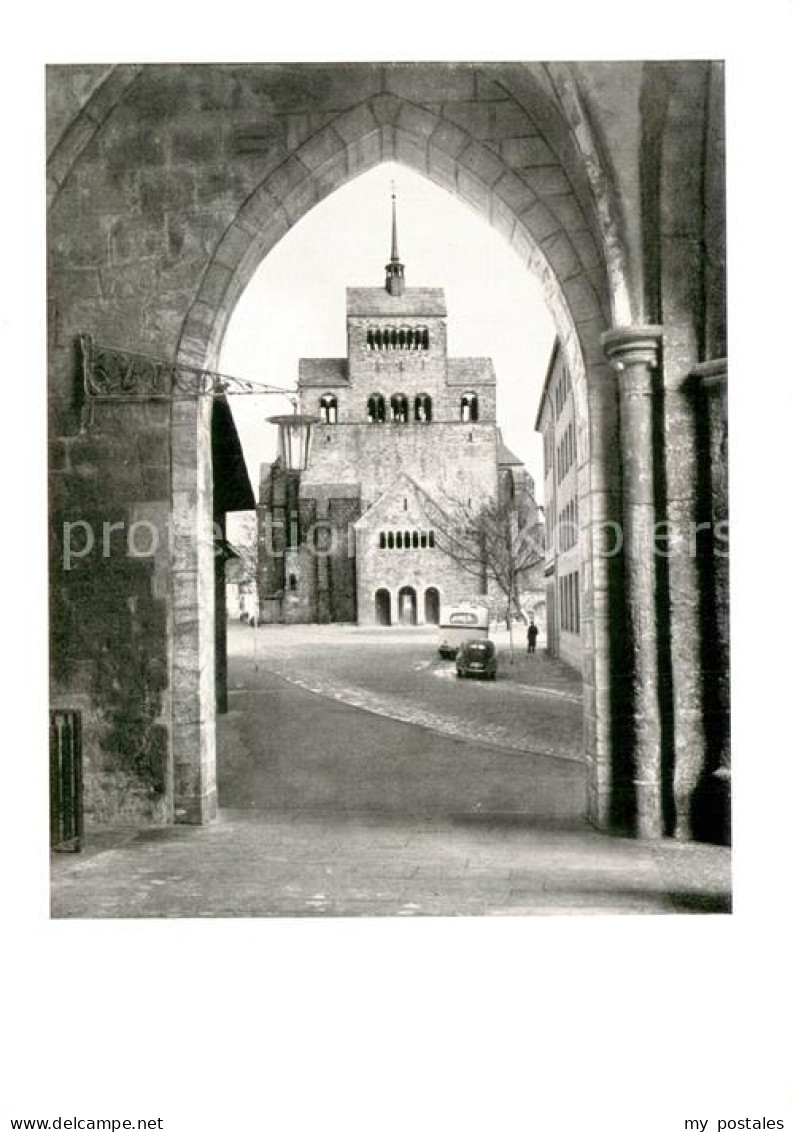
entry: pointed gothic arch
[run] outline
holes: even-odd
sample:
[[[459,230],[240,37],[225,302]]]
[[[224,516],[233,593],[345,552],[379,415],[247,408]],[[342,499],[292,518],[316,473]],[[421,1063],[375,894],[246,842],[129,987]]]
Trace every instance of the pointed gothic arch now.
[[[592,658],[585,691],[586,745],[594,816],[603,823],[608,813],[610,728],[609,593],[614,584],[606,564],[592,553],[591,527],[612,516],[616,385],[604,362],[599,337],[611,322],[630,323],[632,314],[628,243],[613,204],[614,192],[567,65],[505,65],[468,69],[452,80],[461,93],[453,116],[442,112],[446,93],[433,101],[408,89],[397,68],[381,67],[327,76],[323,127],[280,143],[272,163],[249,161],[203,232],[199,266],[176,258],[162,277],[176,299],[171,304],[147,303],[132,286],[129,297],[90,296],[93,330],[110,335],[118,325],[127,325],[135,345],[198,366],[214,366],[228,318],[256,266],[292,225],[335,188],[384,160],[400,160],[473,207],[503,236],[527,268],[540,278],[556,320],[572,377],[579,429],[579,461],[588,494],[583,620]],[[128,136],[140,137],[141,121],[168,124],[168,111],[200,77],[200,70],[143,68],[114,90],[112,73],[81,117],[54,148],[50,174],[54,230],[63,234],[54,259],[59,271],[84,235],[68,227],[70,179],[85,150],[88,171],[93,139],[113,112],[113,133],[102,136],[108,166],[125,168]],[[545,149],[542,175],[528,175],[517,154],[528,149],[520,138],[511,157],[488,144],[478,124],[480,71],[490,83],[495,75],[514,120],[525,120],[524,139],[540,139]],[[173,486],[175,510],[187,494],[200,494],[209,462],[208,432],[200,416],[178,421],[180,449],[193,445],[196,467],[183,467]],[[52,385],[65,388],[74,375],[69,334],[84,328],[85,297],[76,293],[58,306],[59,334],[50,360]],[[211,107],[231,104],[232,87],[252,109],[264,97],[243,67],[216,71]],[[213,200],[211,146],[205,163],[192,159],[189,170],[192,199]],[[185,624],[176,643],[176,664],[202,654],[207,626]],[[213,720],[198,709],[194,690],[174,689],[174,719]],[[191,560],[178,564],[188,583],[207,582],[207,551],[199,544]],[[100,177],[85,177],[84,219],[100,213],[105,187]],[[127,236],[159,236],[147,213],[138,209],[123,218]],[[250,153],[255,144],[236,123],[223,142],[230,155]],[[429,63],[420,71],[424,82],[450,83],[449,74]],[[71,411],[66,395],[54,399],[58,419]],[[199,224],[187,205],[179,222]],[[207,135],[218,126],[211,109],[207,115]],[[266,170],[256,184],[253,169]],[[181,268],[189,278],[174,283]]]

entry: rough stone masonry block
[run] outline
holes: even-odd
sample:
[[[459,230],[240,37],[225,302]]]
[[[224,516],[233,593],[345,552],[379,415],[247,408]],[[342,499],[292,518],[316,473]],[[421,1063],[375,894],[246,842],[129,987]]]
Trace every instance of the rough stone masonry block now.
[[[404,102],[401,107],[396,126],[407,134],[415,135],[416,140],[426,142],[433,134],[438,124],[437,116],[412,103]]]
[[[488,186],[476,176],[461,168],[457,171],[457,195],[480,211],[483,215],[488,216],[490,211],[490,192]]]
[[[516,223],[516,217],[514,211],[505,202],[494,195],[491,201],[491,223],[496,231],[498,231],[510,244]]]
[[[209,307],[220,307],[232,281],[233,273],[228,266],[216,260],[210,264],[202,278],[199,294],[199,301]]]
[[[404,65],[396,64],[385,68],[385,88],[400,97],[417,103],[473,100],[476,96],[474,72],[473,65],[450,63],[424,66]]]
[[[431,139],[433,145],[450,156],[456,158],[472,141],[470,134],[457,125],[449,121],[436,119],[437,124]]]
[[[314,178],[314,187],[316,200],[320,200],[346,183],[349,178],[346,146],[315,171]]]
[[[563,283],[582,273],[582,268],[576,252],[566,234],[560,232],[549,237],[542,242],[542,248],[558,279]]]
[[[380,159],[382,141],[380,130],[379,129],[347,145],[347,159],[349,176],[353,177],[374,167]]]
[[[196,205],[196,175],[191,168],[185,167],[176,172],[164,169],[140,170],[140,201],[144,214],[151,215],[167,211],[177,211],[184,212],[191,211]]]
[[[168,251],[168,241],[164,215],[159,213],[147,218],[118,218],[113,221],[109,229],[111,258],[115,264],[133,264],[147,257],[163,257]]]
[[[294,187],[292,191],[283,197],[283,208],[291,226],[295,224],[307,214],[317,201],[316,180],[311,175],[307,175],[303,181]],[[346,160],[342,154],[342,158],[346,168]]]
[[[559,160],[543,138],[535,135],[521,137],[509,138],[500,142],[500,152],[505,161],[517,168],[523,168],[537,166],[555,166],[559,164]]]
[[[560,221],[551,212],[543,202],[535,201],[521,216],[521,220],[536,241],[540,243],[550,235],[561,230]]]
[[[539,197],[545,197],[563,194],[568,194],[572,193],[572,187],[560,165],[531,168],[526,168],[521,170],[523,176],[530,186]]]
[[[425,144],[417,143],[412,136],[397,129],[395,133],[395,158],[409,167],[422,173],[427,173],[427,150]]]
[[[379,124],[385,124],[394,125],[401,109],[404,104],[403,100],[390,93],[381,93],[374,96],[369,102],[373,114]]]
[[[505,171],[503,163],[493,152],[475,142],[471,142],[460,155],[458,160],[461,168],[471,172],[482,182],[490,188],[502,175]]]
[[[515,215],[521,215],[535,200],[535,195],[529,187],[519,176],[507,171],[500,176],[493,186],[493,192],[510,207]]]
[[[432,143],[428,148],[428,173],[431,179],[436,183],[450,191],[453,195],[457,195],[457,164],[453,157],[443,150],[436,148]]]
[[[315,170],[322,166],[344,149],[346,143],[335,130],[330,127],[325,127],[307,140],[298,150],[296,155],[303,164],[310,170]]]
[[[369,134],[378,127],[379,123],[368,104],[363,104],[339,115],[334,121],[334,128],[347,143],[351,143]]]
[[[265,188],[282,203],[309,175],[309,169],[294,155],[288,158],[269,174],[265,183]]]

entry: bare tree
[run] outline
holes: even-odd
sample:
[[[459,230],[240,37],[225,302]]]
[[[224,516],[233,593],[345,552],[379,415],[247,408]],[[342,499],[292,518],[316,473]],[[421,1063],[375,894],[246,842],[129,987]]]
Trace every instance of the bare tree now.
[[[232,541],[232,545],[238,556],[239,565],[238,570],[238,578],[240,582],[255,583],[257,575],[257,527],[255,515],[247,513],[239,517]]]
[[[425,496],[424,504],[427,516],[435,532],[435,545],[462,569],[478,580],[483,596],[489,594],[492,583],[505,601],[506,618],[510,633],[510,663],[514,663],[514,646],[513,629],[515,620],[524,620],[520,597],[528,587],[531,576],[544,561],[544,530],[535,502],[530,498],[520,505],[512,499],[488,500],[476,503],[444,497],[441,504]]]

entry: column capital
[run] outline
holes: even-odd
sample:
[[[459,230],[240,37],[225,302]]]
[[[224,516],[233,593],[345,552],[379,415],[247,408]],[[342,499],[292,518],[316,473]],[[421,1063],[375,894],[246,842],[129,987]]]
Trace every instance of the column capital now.
[[[705,391],[726,391],[728,371],[727,357],[712,359],[698,364],[692,368],[691,373],[692,379],[699,382]]]
[[[604,352],[614,368],[622,372],[626,367],[640,366],[655,370],[659,364],[663,327],[656,325],[616,327],[601,334],[601,342]]]

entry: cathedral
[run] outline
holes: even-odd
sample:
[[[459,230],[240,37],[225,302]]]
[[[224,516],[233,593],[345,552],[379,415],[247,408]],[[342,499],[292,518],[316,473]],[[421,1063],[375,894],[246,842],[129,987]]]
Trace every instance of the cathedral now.
[[[347,288],[347,356],[343,358],[302,358],[299,363],[297,417],[311,427],[311,443],[299,468],[291,467],[284,450],[289,421],[282,418],[279,458],[261,467],[258,519],[260,619],[265,622],[352,622],[381,625],[438,623],[442,606],[494,600],[486,570],[472,570],[469,558],[452,552],[455,516],[476,514],[478,508],[509,499],[523,522],[537,520],[533,481],[520,460],[504,445],[496,420],[496,375],[489,357],[448,357],[446,302],[442,287],[407,287],[397,241],[396,201],[392,195],[392,244],[383,287]]]

